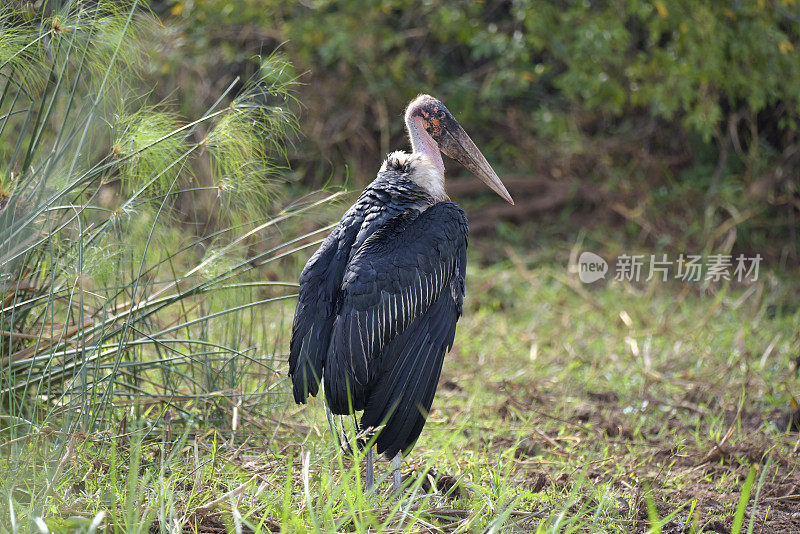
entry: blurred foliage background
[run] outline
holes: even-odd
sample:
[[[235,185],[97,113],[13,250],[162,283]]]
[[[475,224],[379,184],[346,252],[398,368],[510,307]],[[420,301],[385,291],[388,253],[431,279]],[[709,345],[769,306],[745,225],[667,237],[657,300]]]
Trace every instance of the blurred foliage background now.
[[[142,527],[142,501],[155,502],[161,527],[189,521],[198,491],[217,502],[217,436],[293,445],[320,429],[308,411],[298,426],[284,424],[297,414],[286,402],[286,353],[298,273],[316,244],[376,173],[386,152],[407,147],[402,116],[409,99],[424,91],[442,99],[481,148],[518,202],[509,207],[459,166],[448,163],[448,192],[470,212],[472,297],[454,356],[458,380],[493,399],[453,394],[479,408],[468,417],[458,408],[458,423],[489,414],[506,419],[513,380],[544,387],[523,403],[569,395],[574,405],[599,406],[588,388],[609,387],[620,408],[658,397],[680,399],[699,390],[691,421],[697,451],[717,450],[732,435],[723,408],[749,404],[795,418],[800,200],[800,6],[793,0],[713,2],[670,1],[396,1],[154,0],[6,0],[0,9],[0,446],[0,499],[0,532],[21,508],[32,522],[79,494],[84,511],[111,510],[113,524]],[[563,273],[582,248],[609,257],[625,254],[762,254],[764,277],[754,284],[615,284],[586,288]],[[315,507],[328,517],[355,487],[321,481],[327,492],[313,505],[303,484],[258,493],[271,501],[252,508],[267,519],[297,514],[316,526]],[[517,505],[511,470],[481,504],[480,522]],[[296,449],[281,448],[269,476],[308,472]],[[211,434],[215,437],[201,485],[198,444]],[[539,416],[538,408],[498,432],[505,440]],[[669,426],[658,449],[683,441],[683,426]],[[598,462],[610,455],[593,432],[575,441],[597,446]],[[76,461],[74,455],[109,455],[108,470],[93,461]],[[153,453],[152,438],[184,453]],[[654,402],[650,414],[661,428],[664,414]],[[502,454],[514,455],[511,441],[497,441]],[[479,466],[474,480],[496,472]],[[151,471],[139,478],[140,459]],[[360,526],[360,503],[351,516]]]
[[[289,59],[299,77],[298,99],[302,102],[301,135],[288,155],[297,183],[309,188],[348,181],[358,189],[373,177],[385,152],[407,146],[401,117],[405,104],[419,92],[433,93],[449,106],[506,181],[518,202],[518,207],[485,206],[496,201],[488,195],[467,203],[476,229],[497,228],[497,220],[521,224],[508,232],[525,243],[533,231],[571,235],[586,226],[589,240],[604,241],[610,227],[615,241],[654,250],[758,252],[784,268],[798,265],[800,70],[800,6],[793,0],[714,2],[660,0],[574,1],[415,1],[311,0],[295,3],[265,0],[168,0],[151,6],[167,23],[157,71],[181,92],[168,94],[187,109],[207,105],[235,73],[246,77],[254,68],[253,57],[277,49]],[[450,187],[458,201],[479,190],[469,182]],[[451,176],[464,173],[452,166]]]

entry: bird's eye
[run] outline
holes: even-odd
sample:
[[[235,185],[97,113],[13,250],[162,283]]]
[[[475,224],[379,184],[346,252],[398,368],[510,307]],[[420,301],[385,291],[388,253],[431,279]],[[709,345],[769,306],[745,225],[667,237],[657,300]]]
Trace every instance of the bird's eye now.
[[[442,110],[438,110],[437,112],[438,118],[444,120],[446,117],[446,115],[444,111]]]

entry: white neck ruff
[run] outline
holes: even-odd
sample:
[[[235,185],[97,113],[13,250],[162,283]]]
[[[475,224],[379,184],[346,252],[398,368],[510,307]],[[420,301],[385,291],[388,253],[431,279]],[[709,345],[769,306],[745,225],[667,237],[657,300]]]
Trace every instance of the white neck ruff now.
[[[443,166],[441,168],[430,159],[426,153],[420,152],[415,152],[411,154],[401,151],[390,153],[380,171],[387,171],[387,162],[390,160],[396,160],[401,165],[408,166],[409,170],[407,177],[410,179],[432,196],[437,202],[442,201],[449,200],[444,187],[445,180],[444,179]]]

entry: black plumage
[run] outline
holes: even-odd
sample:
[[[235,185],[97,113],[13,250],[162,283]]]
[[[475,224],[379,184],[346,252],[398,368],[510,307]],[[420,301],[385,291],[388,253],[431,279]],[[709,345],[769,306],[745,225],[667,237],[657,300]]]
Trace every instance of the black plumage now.
[[[376,450],[393,458],[395,488],[400,487],[399,452],[409,449],[420,435],[433,400],[445,355],[453,346],[456,324],[462,312],[468,231],[465,211],[446,199],[442,153],[457,160],[509,203],[514,203],[498,176],[446,107],[439,100],[422,94],[410,103],[404,115],[413,153],[391,153],[378,174],[308,262],[301,274],[299,296],[292,331],[289,364],[295,402],[305,403],[309,395],[316,396],[322,381],[328,406],[335,415],[363,412],[359,425],[368,435],[377,431]],[[367,487],[372,487],[372,449],[367,450]]]
[[[468,227],[464,211],[452,202],[439,202],[408,177],[411,167],[390,162],[374,182],[370,184],[309,261],[300,276],[300,293],[293,326],[289,363],[295,401],[304,404],[308,395],[316,395],[322,377],[328,406],[335,415],[362,411],[361,428],[381,428],[376,444],[379,452],[391,456],[410,447],[418,439],[434,396],[445,353],[452,347],[456,323],[462,312]]]

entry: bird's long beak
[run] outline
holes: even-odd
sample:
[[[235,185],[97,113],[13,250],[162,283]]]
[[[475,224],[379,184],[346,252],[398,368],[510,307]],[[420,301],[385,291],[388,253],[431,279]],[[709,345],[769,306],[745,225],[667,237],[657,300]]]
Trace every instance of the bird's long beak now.
[[[444,134],[440,142],[440,149],[445,155],[458,161],[506,201],[513,205],[514,201],[499,178],[475,144],[461,126],[456,123],[455,128],[444,127]]]

